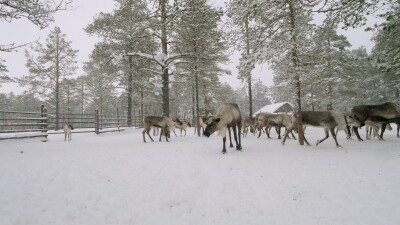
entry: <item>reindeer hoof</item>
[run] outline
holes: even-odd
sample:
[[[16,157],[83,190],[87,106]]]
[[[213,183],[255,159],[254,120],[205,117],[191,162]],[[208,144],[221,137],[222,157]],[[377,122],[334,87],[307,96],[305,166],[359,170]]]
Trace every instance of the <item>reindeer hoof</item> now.
[[[242,146],[238,145],[237,147],[236,145],[236,150],[241,151],[242,150]]]
[[[232,144],[228,147],[233,148],[233,144]]]
[[[226,154],[226,150],[224,151],[223,149],[222,154]]]

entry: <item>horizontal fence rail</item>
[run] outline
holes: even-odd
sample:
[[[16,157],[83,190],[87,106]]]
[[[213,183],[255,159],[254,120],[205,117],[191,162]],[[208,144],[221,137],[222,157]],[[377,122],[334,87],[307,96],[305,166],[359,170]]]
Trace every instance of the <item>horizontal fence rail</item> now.
[[[44,106],[41,106],[41,112],[27,112],[5,111],[0,111],[0,140],[5,139],[36,137],[44,137],[47,139],[48,134],[59,134],[63,133],[63,128],[64,124],[71,124],[74,128],[73,133],[79,133],[94,132],[98,134],[106,132],[119,131],[126,130],[123,128],[132,126],[137,127],[143,127],[143,120],[141,115],[132,115],[129,121],[126,114],[120,115],[118,109],[116,110],[117,114],[115,115],[102,115],[98,109],[92,114],[83,114],[61,113],[58,116],[58,122],[55,113],[48,113]]]
[[[47,110],[42,104],[40,112],[27,112],[5,111],[0,111],[0,135],[1,133],[0,140],[9,139],[22,138],[39,137],[43,137],[47,140],[48,132],[47,134],[48,129]]]

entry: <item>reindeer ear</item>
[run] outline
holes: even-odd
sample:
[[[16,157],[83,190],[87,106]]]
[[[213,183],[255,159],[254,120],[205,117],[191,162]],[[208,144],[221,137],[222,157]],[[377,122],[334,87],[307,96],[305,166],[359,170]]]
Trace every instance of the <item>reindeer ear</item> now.
[[[216,118],[216,120],[215,120],[217,123],[220,122],[220,118]]]

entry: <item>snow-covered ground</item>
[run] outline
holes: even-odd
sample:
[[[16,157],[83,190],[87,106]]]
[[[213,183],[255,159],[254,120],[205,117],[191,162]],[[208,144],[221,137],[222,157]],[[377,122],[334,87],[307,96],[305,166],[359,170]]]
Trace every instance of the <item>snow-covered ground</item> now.
[[[290,138],[283,147],[274,132],[270,140],[264,135],[259,139],[251,135],[242,139],[243,151],[239,152],[229,147],[226,155],[221,154],[222,142],[221,137],[199,138],[193,134],[193,127],[186,137],[172,137],[169,143],[156,141],[143,143],[141,130],[132,128],[125,131],[98,135],[92,133],[72,134],[72,142],[64,142],[62,134],[50,134],[47,142],[42,142],[38,139],[8,140],[0,141],[0,225],[109,225],[204,225],[250,225],[254,224],[301,225],[400,225],[400,138],[396,138],[395,131],[385,132],[386,141],[372,140],[361,142],[354,140],[346,140],[344,133],[340,133],[338,141],[344,148],[336,148],[331,138],[317,146],[301,146]],[[323,136],[322,129],[306,128],[307,139],[313,144]]]

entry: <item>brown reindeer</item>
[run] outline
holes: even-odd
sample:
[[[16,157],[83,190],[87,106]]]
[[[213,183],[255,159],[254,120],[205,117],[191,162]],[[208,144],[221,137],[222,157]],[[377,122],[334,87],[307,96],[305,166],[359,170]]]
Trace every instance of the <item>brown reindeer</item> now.
[[[223,103],[218,109],[214,117],[210,119],[206,128],[203,134],[204,136],[208,137],[216,131],[223,136],[223,146],[222,153],[225,154],[226,152],[226,132],[232,128],[234,136],[236,143],[236,150],[242,150],[241,141],[241,137],[240,133],[241,129],[241,113],[239,108],[237,104],[233,103]]]
[[[146,116],[144,119],[144,130],[142,131],[143,137],[144,142],[146,142],[145,138],[145,134],[146,132],[153,143],[154,141],[152,137],[151,137],[149,133],[152,127],[162,128],[161,129],[159,141],[161,141],[161,138],[163,134],[166,138],[167,143],[170,131],[174,128],[175,122],[171,119],[165,116]]]
[[[248,116],[242,118],[242,133],[243,137],[246,137],[249,131],[252,133],[256,132],[255,131],[255,119]]]
[[[378,122],[382,123],[381,132],[378,139],[383,140],[383,134],[385,130],[388,123],[394,122],[400,118],[400,106],[392,102],[388,102],[383,104],[375,105],[358,105],[351,108],[348,113],[349,116],[360,123],[359,127],[353,126],[353,130],[356,135],[359,141],[363,141],[358,132],[358,128],[364,126],[366,121],[369,120],[373,122]]]
[[[320,144],[329,137],[329,130],[335,142],[337,147],[341,147],[338,142],[336,137],[335,128],[342,130],[350,124],[354,124],[353,120],[340,113],[335,112],[331,111],[303,111],[301,112],[303,128],[307,126],[321,127],[324,128],[325,134],[325,138],[317,141],[316,145]],[[283,146],[289,133],[289,132],[297,127],[297,120],[296,122],[297,117],[294,115],[292,118],[292,125],[288,128],[282,141]],[[304,135],[304,139],[307,145],[310,145],[306,138]]]
[[[200,116],[199,119],[198,124],[196,123],[195,125],[194,134],[196,134],[198,129],[201,129],[201,133],[199,135],[203,132],[207,125],[207,123],[210,117],[208,116]],[[199,125],[199,128],[196,126]]]
[[[261,130],[264,126],[266,129],[267,137],[270,138],[270,128],[274,126],[278,135],[278,139],[282,139],[280,134],[282,126],[286,128],[286,131],[290,125],[291,127],[291,116],[290,116],[286,114],[278,114],[264,113],[260,113],[259,117],[258,115],[257,125],[261,128],[258,137],[258,139],[261,135]],[[295,136],[291,133],[293,138],[295,139]]]
[[[186,131],[187,127],[191,127],[191,124],[188,122],[184,121],[184,123],[183,121],[181,125],[180,125],[176,123],[175,126],[176,129],[180,129],[180,135],[182,138],[182,131],[184,131],[184,133],[185,131],[184,136],[186,136]],[[175,131],[175,128],[174,131],[173,131],[176,137],[177,137],[177,135]]]

